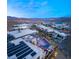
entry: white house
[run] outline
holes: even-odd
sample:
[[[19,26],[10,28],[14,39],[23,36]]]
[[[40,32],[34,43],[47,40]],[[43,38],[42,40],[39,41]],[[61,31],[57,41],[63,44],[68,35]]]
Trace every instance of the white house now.
[[[9,42],[7,48],[8,46],[7,50],[8,49],[7,53],[8,57],[6,58],[11,59],[45,59],[45,55],[46,53],[40,48],[28,42],[27,42],[24,40],[20,38],[16,40],[14,40]],[[12,44],[13,44],[13,45],[12,46]]]
[[[37,27],[45,31],[49,32],[53,32],[53,29],[49,27],[47,27],[43,25],[37,25]]]
[[[27,29],[31,27],[31,24],[27,24],[23,23],[25,24],[17,24],[12,27],[12,30],[24,29]]]
[[[59,30],[54,30],[54,32],[52,32],[52,35],[55,41],[58,41],[60,43],[65,39],[67,38],[67,34],[63,32],[57,31]]]
[[[26,29],[24,30],[17,30],[8,32],[8,34],[9,34],[15,37],[16,38],[22,37],[27,35],[32,34],[38,33],[38,31],[34,30]]]

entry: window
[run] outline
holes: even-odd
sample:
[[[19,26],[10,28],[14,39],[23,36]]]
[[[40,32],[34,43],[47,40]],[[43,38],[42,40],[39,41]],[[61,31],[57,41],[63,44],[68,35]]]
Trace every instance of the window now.
[[[63,37],[59,35],[56,36],[60,38],[63,39]]]

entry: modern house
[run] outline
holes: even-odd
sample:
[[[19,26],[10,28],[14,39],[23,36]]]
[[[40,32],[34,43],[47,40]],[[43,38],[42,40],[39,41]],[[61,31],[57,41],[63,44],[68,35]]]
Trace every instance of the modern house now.
[[[6,44],[11,46],[11,45],[15,47],[10,47],[10,49],[13,49],[12,51],[14,52],[8,52],[8,57],[9,59],[13,59],[14,58],[14,59],[18,59],[21,58],[22,56],[21,57],[19,56],[17,57],[17,53],[19,53],[21,51],[16,49],[21,49],[21,50],[23,49],[25,51],[24,49],[26,49],[26,48],[23,48],[21,49],[22,46],[20,46],[19,48],[16,47],[18,46],[19,44],[23,44],[23,43],[20,43],[22,41],[22,42],[25,42],[27,46],[28,45],[32,50],[36,51],[37,53],[33,53],[38,55],[33,58],[30,55],[28,56],[23,57],[25,59],[26,58],[27,59],[31,58],[31,59],[45,59],[45,57],[48,55],[49,52],[53,52],[54,48],[45,38],[43,38],[37,35],[38,31],[35,30],[25,29],[25,30],[20,30],[20,31],[16,30],[15,31],[10,31],[10,32],[8,32],[8,39],[7,40],[8,40],[8,44]],[[7,47],[8,49],[7,51],[9,51],[9,47]],[[26,53],[26,55],[29,53]],[[24,55],[23,56],[24,56],[25,54],[23,53]],[[12,43],[14,43],[13,45]],[[16,48],[14,49],[14,48]],[[40,51],[42,51],[40,52]],[[35,46],[35,47],[34,47]],[[18,52],[19,51],[19,52]],[[31,53],[31,52],[30,52]]]
[[[38,28],[41,30],[48,32],[53,32],[53,29],[49,27],[47,27],[43,25],[37,25],[37,29]]]
[[[6,58],[11,59],[45,59],[45,55],[46,53],[40,48],[28,42],[27,42],[24,40],[20,38],[16,40],[13,40],[7,43],[7,55],[8,57]]]
[[[15,38],[15,39],[26,36],[26,35],[38,33],[38,31],[34,30],[27,29],[23,30],[17,30],[8,32],[8,35],[14,36]]]
[[[24,29],[26,29],[30,28],[32,24],[28,24],[24,23],[22,24],[17,24],[12,26],[12,30]]]

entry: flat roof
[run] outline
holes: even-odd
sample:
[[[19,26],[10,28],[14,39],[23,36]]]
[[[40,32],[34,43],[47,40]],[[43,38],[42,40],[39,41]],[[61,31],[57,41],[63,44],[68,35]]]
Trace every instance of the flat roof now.
[[[30,41],[34,40],[34,38],[37,43],[36,45],[46,50],[49,50],[47,49],[52,50],[53,50],[53,48],[49,42],[48,43],[47,39],[40,37],[37,35],[32,35],[34,34],[26,36],[25,37],[26,42],[27,40]]]
[[[28,42],[27,42],[21,38],[18,39],[16,40],[11,41],[10,43],[13,43],[16,46],[13,48],[10,49],[10,44],[8,43],[9,45],[8,45],[8,54],[9,56],[8,56],[8,59],[11,59],[13,58],[16,59],[19,58],[20,56],[24,56],[23,54],[25,54],[25,57],[22,58],[28,58],[29,59],[29,58],[33,58],[36,59],[38,56],[43,56],[44,57],[43,55],[44,55],[44,51],[40,48]],[[35,56],[32,56],[34,54],[33,52],[35,52],[36,54]],[[17,53],[13,53],[14,52],[17,50],[18,50]],[[18,53],[22,52],[23,53],[18,55]],[[20,49],[26,46],[26,48],[22,49]],[[21,51],[26,50],[24,53]],[[13,49],[18,48],[19,49],[13,50]],[[29,54],[26,54],[29,51]],[[26,49],[29,48],[29,50]],[[20,45],[20,48],[19,48]],[[11,51],[9,52],[9,51]],[[30,51],[32,51],[30,52]],[[23,44],[24,44],[24,45]],[[13,53],[13,54],[12,53]],[[32,53],[33,53],[33,54]]]
[[[11,35],[12,35],[16,38],[26,35],[33,34],[33,33],[37,33],[39,31],[34,30],[26,29],[24,30],[20,30],[20,32],[17,30],[9,32],[7,33]]]
[[[61,31],[55,30],[54,31],[54,32],[64,36],[67,36],[67,34]]]
[[[39,28],[43,28],[43,29],[48,31],[46,32],[53,32],[53,29],[49,27],[47,27],[43,25],[38,25]]]

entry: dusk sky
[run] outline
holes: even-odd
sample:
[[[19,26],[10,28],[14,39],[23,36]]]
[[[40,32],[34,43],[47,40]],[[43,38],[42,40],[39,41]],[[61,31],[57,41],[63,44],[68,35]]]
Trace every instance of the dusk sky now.
[[[71,16],[71,0],[7,0],[8,2],[7,1],[7,6],[8,16],[22,17],[27,18],[44,18],[57,17],[64,17]]]

